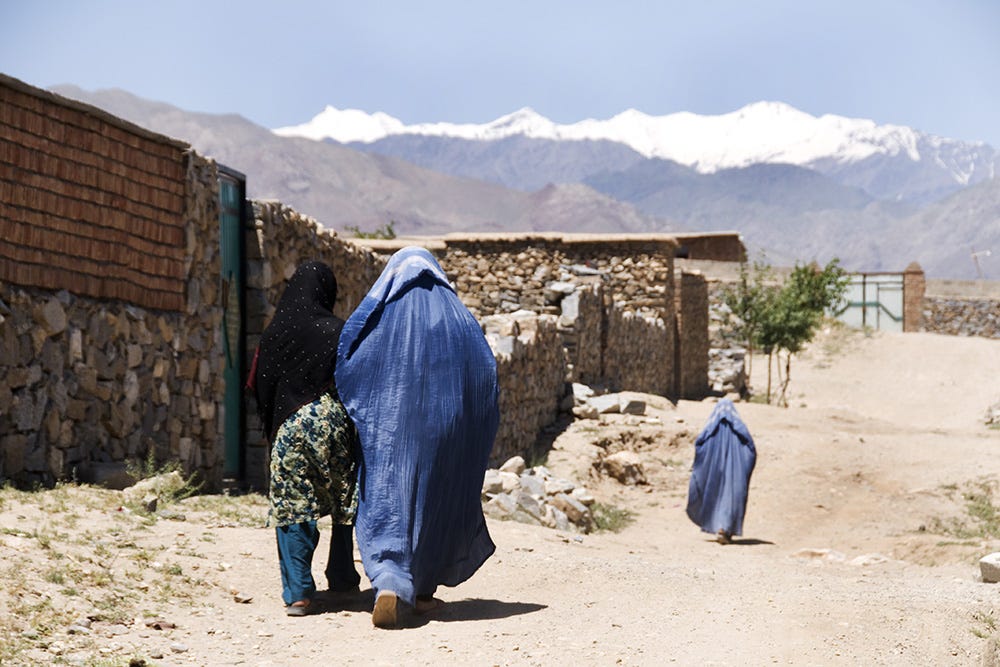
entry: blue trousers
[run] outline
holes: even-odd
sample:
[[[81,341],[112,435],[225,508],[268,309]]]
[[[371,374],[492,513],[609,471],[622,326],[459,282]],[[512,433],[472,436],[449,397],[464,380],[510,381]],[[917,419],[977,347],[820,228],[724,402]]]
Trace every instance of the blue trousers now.
[[[302,600],[312,599],[317,591],[312,572],[312,558],[319,541],[319,532],[315,520],[275,528],[282,585],[282,597],[286,605]],[[353,526],[335,524],[332,531],[328,561],[325,572],[329,589],[333,591],[351,590],[360,583],[360,576],[355,569],[353,557]]]

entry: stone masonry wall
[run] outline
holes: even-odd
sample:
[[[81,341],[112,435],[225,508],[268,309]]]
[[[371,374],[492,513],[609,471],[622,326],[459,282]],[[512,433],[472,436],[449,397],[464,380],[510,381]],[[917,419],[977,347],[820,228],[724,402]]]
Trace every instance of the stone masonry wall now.
[[[500,423],[489,463],[495,467],[515,455],[529,456],[542,429],[556,420],[561,400],[565,392],[565,380],[566,368],[561,338],[553,315],[538,315],[529,311],[521,311],[513,314],[488,316],[482,320],[485,335],[496,357],[500,397]]]
[[[922,330],[928,332],[964,336],[976,336],[988,338],[1000,338],[1000,300],[989,298],[928,297],[923,298]]]
[[[673,395],[673,371],[674,349],[673,326],[662,318],[631,311],[614,304],[607,315],[607,343],[604,350],[604,379],[607,390],[614,392],[625,390],[653,393],[665,396]]]
[[[560,313],[557,323],[566,357],[568,381],[594,386],[600,385],[604,380],[604,332],[606,327],[603,304],[603,289],[600,282],[578,284],[565,283],[562,291],[553,291],[554,300],[559,301]]]
[[[677,395],[686,398],[700,398],[706,396],[708,389],[709,365],[709,307],[707,282],[702,274],[687,272],[678,272],[675,277],[676,310],[677,316],[677,337],[678,343],[675,349],[675,383]]]
[[[345,319],[351,314],[380,274],[385,264],[384,259],[365,249],[342,240],[332,231],[325,229],[314,220],[276,201],[253,201],[252,205],[253,215],[247,226],[247,364],[248,369],[264,328],[271,318],[287,282],[301,263],[312,260],[324,261],[333,269],[338,282],[338,298],[333,312]],[[246,393],[244,397],[246,420],[246,473],[248,486],[259,489],[266,488],[269,452],[252,395]]]
[[[179,460],[187,473],[197,472],[210,490],[221,482],[221,419],[217,400],[222,391],[221,309],[218,302],[219,251],[217,176],[214,164],[189,152],[186,157],[188,178],[183,213],[186,243],[183,249],[186,298],[183,312],[149,310],[126,302],[76,296],[71,293],[0,283],[0,462],[0,478],[24,484],[76,477],[85,481],[121,480],[127,461],[142,460],[152,451],[158,461]]]

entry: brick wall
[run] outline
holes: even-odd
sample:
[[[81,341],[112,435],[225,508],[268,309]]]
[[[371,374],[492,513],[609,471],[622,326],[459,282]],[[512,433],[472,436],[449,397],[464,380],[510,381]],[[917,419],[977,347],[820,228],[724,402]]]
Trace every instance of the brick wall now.
[[[923,310],[926,287],[926,279],[922,269],[918,263],[913,262],[905,270],[903,276],[903,332],[919,332],[923,326]]]
[[[22,285],[50,289],[65,289],[81,296],[120,299],[151,308],[178,310],[183,307],[185,242],[183,216],[187,146],[141,129],[95,109],[37,89],[0,74],[0,280]]]
[[[746,261],[746,249],[741,237],[738,232],[707,232],[703,233],[681,233],[673,235],[678,245],[677,256],[688,260],[705,261],[740,262]]]

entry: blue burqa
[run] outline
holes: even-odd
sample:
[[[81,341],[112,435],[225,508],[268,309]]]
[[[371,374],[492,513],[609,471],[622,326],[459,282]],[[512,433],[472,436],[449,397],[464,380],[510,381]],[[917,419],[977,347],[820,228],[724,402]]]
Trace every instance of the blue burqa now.
[[[689,485],[687,515],[705,532],[716,533],[721,530],[733,535],[741,535],[748,495],[749,482],[755,465],[756,453],[753,440],[746,426],[737,413],[732,401],[724,398],[716,406],[695,443],[695,457]]]
[[[357,427],[362,450],[359,465],[359,503],[356,526],[357,540],[365,571],[375,591],[391,591],[412,606],[416,595],[431,595],[438,585],[454,586],[468,579],[495,550],[484,519],[480,498],[483,479],[499,422],[498,389],[495,358],[477,321],[459,299],[432,255],[422,248],[408,247],[395,253],[366,297],[346,322],[339,340],[335,379],[341,398]]]

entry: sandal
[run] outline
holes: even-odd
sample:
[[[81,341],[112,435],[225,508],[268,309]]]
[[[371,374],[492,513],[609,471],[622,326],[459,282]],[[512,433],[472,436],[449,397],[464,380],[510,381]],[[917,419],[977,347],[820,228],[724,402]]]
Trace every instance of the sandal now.
[[[286,615],[288,616],[299,617],[308,615],[311,610],[311,601],[307,600],[303,600],[286,606]]]
[[[373,625],[380,628],[389,629],[396,627],[397,619],[397,605],[398,599],[396,594],[391,591],[383,591],[378,594],[376,599],[372,614],[372,619]]]

